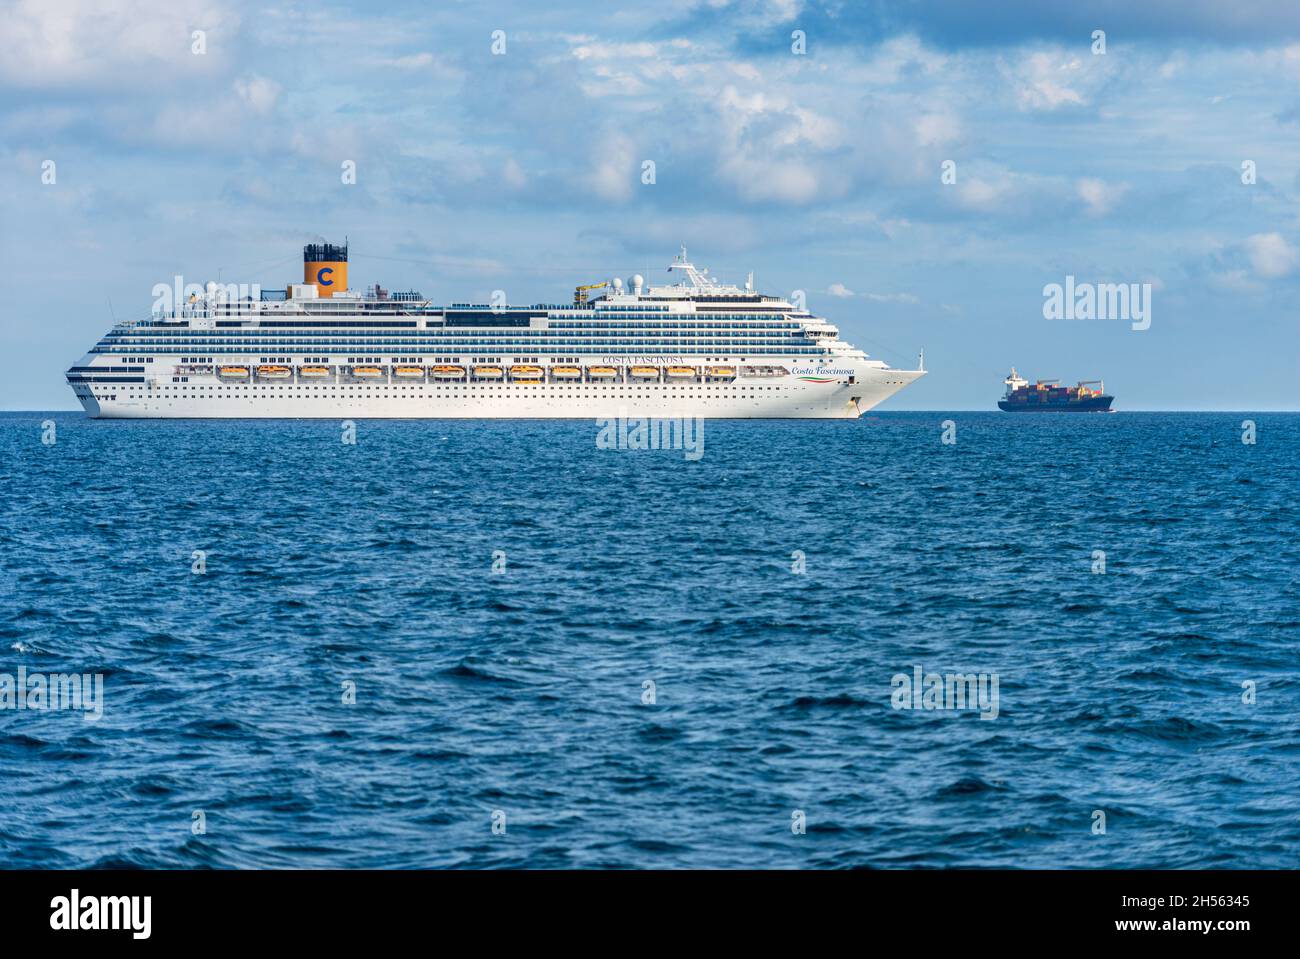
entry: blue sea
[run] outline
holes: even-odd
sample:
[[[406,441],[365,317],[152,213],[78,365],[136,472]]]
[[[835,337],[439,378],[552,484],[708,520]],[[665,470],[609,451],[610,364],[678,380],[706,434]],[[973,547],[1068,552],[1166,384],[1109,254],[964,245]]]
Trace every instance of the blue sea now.
[[[356,444],[344,444],[338,421],[93,421],[73,412],[0,415],[0,675],[100,674],[103,710],[28,708],[15,688],[0,716],[0,865],[8,867],[619,867],[1295,867],[1300,842],[1300,414],[1120,414],[880,413],[857,422],[707,421],[698,460],[679,450],[601,450],[594,422],[357,421]],[[960,704],[947,677],[974,674],[995,702]],[[1243,443],[1243,419],[1255,421],[1255,443]]]

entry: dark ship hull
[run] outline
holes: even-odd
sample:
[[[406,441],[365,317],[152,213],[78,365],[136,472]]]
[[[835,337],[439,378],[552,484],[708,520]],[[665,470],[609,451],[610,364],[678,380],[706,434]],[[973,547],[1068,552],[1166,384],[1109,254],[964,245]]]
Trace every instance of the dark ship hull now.
[[[1104,412],[1109,411],[1114,397],[1109,395],[1045,399],[1040,402],[1038,397],[1031,395],[1021,402],[1005,399],[998,402],[999,409],[1009,412]]]

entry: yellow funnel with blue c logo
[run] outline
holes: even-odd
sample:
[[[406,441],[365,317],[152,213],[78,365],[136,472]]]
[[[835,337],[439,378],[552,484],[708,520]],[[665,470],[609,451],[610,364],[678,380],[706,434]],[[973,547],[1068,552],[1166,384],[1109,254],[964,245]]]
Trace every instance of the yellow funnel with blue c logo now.
[[[313,284],[317,287],[319,297],[326,298],[348,289],[348,278],[347,269],[348,249],[346,245],[341,246],[327,243],[307,244],[304,248],[304,283]]]

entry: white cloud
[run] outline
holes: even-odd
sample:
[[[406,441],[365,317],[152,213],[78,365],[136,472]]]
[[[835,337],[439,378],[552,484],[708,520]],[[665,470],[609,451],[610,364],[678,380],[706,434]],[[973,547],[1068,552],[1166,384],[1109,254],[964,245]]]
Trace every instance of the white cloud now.
[[[1255,294],[1261,292],[1262,288],[1260,284],[1249,277],[1244,269],[1235,269],[1208,273],[1207,278],[1207,283],[1210,288],[1219,292],[1250,294]]]
[[[466,74],[448,58],[436,55],[428,51],[421,51],[415,53],[393,57],[385,56],[376,57],[373,61],[381,67],[390,68],[410,73],[428,73],[446,81],[462,81]]]
[[[713,8],[728,10],[729,17],[745,30],[768,28],[793,21],[803,9],[803,0],[741,0],[737,2],[730,0],[706,0],[707,5]]]
[[[502,180],[513,189],[522,189],[527,183],[527,178],[522,168],[514,158],[510,157],[506,160],[502,170]]]
[[[927,113],[916,118],[913,122],[917,145],[925,147],[946,145],[958,139],[960,132],[960,124],[956,117],[949,113]]]
[[[769,0],[760,5],[765,15],[771,18],[776,22],[787,22],[794,19],[800,12],[803,6],[802,0]]]
[[[1281,234],[1274,232],[1269,233],[1255,234],[1247,238],[1245,242],[1246,253],[1252,268],[1257,275],[1267,278],[1276,278],[1288,274],[1295,268],[1297,260],[1296,252]]]
[[[174,83],[173,70],[204,72],[222,55],[221,40],[232,37],[239,22],[238,16],[207,0],[14,0],[3,13],[5,30],[4,53],[0,58],[0,77],[22,87],[81,86],[111,80],[114,84]],[[191,52],[191,34],[197,28],[206,31],[208,52],[200,56]]]
[[[773,162],[741,157],[723,161],[722,172],[733,180],[741,196],[750,201],[772,200],[787,203],[803,203],[817,199],[821,191],[817,173],[807,165],[799,161]]]
[[[1096,178],[1084,177],[1076,181],[1076,194],[1086,205],[1088,213],[1093,216],[1100,216],[1110,211],[1118,200],[1127,190],[1127,186],[1120,184],[1113,185]]]
[[[388,65],[403,69],[415,70],[431,66],[434,62],[434,55],[430,52],[426,51],[387,59],[382,61]]]
[[[841,283],[836,281],[827,288],[826,293],[837,298],[849,298],[861,295],[863,297],[874,302],[881,303],[915,304],[920,302],[919,298],[913,294],[904,292],[894,293],[868,293],[858,294]]]
[[[1009,70],[1021,110],[1051,111],[1066,105],[1083,106],[1086,102],[1085,97],[1074,85],[1082,77],[1083,63],[1077,55],[1063,60],[1059,55],[1046,52],[1035,52],[1024,57],[1019,64]]]
[[[659,53],[660,45],[649,42],[620,42],[593,41],[581,43],[572,50],[572,55],[579,60],[639,59],[656,57]]]
[[[219,133],[227,136],[240,135],[252,127],[266,122],[281,94],[281,86],[269,79],[255,74],[234,80],[230,88],[234,95],[221,94],[200,102],[191,101],[166,103],[157,113],[150,129],[141,132],[164,143],[187,147],[197,140],[205,140]],[[317,154],[321,140],[337,143],[335,135],[337,128],[332,128],[318,140],[312,155]],[[297,143],[300,131],[288,132],[289,147],[300,152]],[[356,156],[355,152],[340,154],[344,156]]]
[[[759,91],[745,96],[731,86],[726,86],[717,101],[719,133],[717,160],[719,172],[745,200],[801,203],[842,192],[849,180],[842,164],[820,164],[821,154],[838,149],[845,141],[839,122],[796,104],[783,97]]]
[[[963,209],[985,212],[995,212],[1000,208],[1002,199],[1006,191],[1005,181],[996,184],[982,179],[973,178],[959,181],[956,186],[958,203]]]
[[[234,81],[234,88],[237,94],[255,113],[266,114],[271,110],[279,96],[281,89],[277,83],[265,77],[254,75]]]
[[[912,184],[939,161],[936,157],[964,138],[960,102],[933,94],[932,84],[950,82],[944,67],[959,68],[954,59],[930,53],[915,37],[894,38],[880,45],[866,62],[857,53],[828,47],[815,62],[801,58],[745,60],[708,39],[622,42],[586,34],[565,36],[565,53],[546,62],[582,92],[588,112],[610,109],[602,100],[617,99],[624,123],[650,130],[657,141],[671,140],[679,154],[676,172],[690,171],[698,183],[726,186],[730,196],[752,204],[805,205],[844,197],[865,180]],[[679,162],[682,145],[691,151],[686,163]],[[919,81],[928,89],[925,96],[914,90]]]
[[[624,135],[615,135],[601,139],[599,150],[595,152],[599,160],[588,176],[588,184],[596,195],[609,201],[624,201],[630,198],[635,185],[640,183],[633,142]]]

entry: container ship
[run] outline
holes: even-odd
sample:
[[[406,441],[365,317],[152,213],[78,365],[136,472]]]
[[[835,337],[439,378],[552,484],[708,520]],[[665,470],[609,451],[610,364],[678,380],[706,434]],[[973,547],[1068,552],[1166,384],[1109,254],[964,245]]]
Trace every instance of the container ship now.
[[[86,413],[105,418],[581,418],[620,415],[746,418],[857,418],[923,375],[925,370],[897,370],[840,340],[836,326],[783,298],[755,292],[752,273],[743,287],[723,284],[688,261],[685,249],[670,263],[668,284],[649,287],[640,275],[579,285],[570,303],[509,306],[500,303],[435,305],[417,292],[389,292],[377,284],[361,292],[348,288],[348,246],[316,242],[305,247],[303,282],[241,295],[239,286],[210,283],[141,319],[117,324],[65,374]]]
[[[1001,410],[1011,412],[1037,411],[1042,412],[1109,412],[1114,397],[1106,394],[1103,380],[1081,381],[1074,387],[1061,387],[1056,380],[1039,380],[1032,384],[1019,376],[1014,366],[1005,380],[1006,392],[998,404]]]

